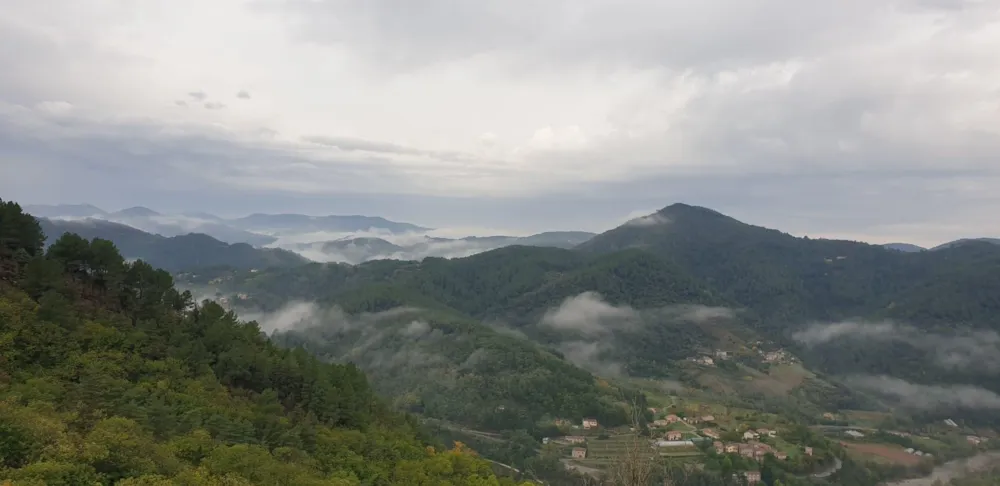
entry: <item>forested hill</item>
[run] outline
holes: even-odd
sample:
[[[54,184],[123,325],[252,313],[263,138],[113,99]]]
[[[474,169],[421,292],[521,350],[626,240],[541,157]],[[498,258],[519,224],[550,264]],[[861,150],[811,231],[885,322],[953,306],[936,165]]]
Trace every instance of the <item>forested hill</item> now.
[[[228,244],[204,234],[197,233],[168,237],[148,233],[126,225],[95,219],[76,221],[52,220],[41,218],[39,222],[49,245],[66,233],[73,233],[87,239],[99,238],[112,241],[124,256],[131,259],[140,258],[154,266],[173,272],[190,269],[217,266],[245,269],[298,266],[309,262],[304,258],[288,250],[256,248],[246,243]]]
[[[44,236],[37,221],[13,203],[0,201],[0,479],[19,485],[254,485],[391,485],[496,485],[513,483],[495,478],[489,464],[463,449],[437,450],[428,447],[411,419],[390,411],[373,393],[364,375],[352,365],[323,364],[303,351],[281,350],[268,342],[255,323],[244,323],[214,303],[195,304],[189,293],[176,291],[169,274],[141,261],[127,263],[111,242],[65,234],[43,251]]]
[[[754,310],[767,318],[761,323],[772,326],[771,331],[780,331],[816,320],[835,320],[862,316],[907,318],[919,325],[969,325],[980,327],[996,325],[992,319],[1000,308],[1000,302],[984,294],[998,282],[990,275],[1000,275],[1000,246],[981,242],[972,242],[937,251],[907,253],[855,241],[801,238],[775,230],[747,224],[709,209],[675,203],[655,213],[599,235],[578,247],[580,251],[596,255],[612,253],[627,248],[639,248],[673,263],[690,275],[705,282],[721,296]]]

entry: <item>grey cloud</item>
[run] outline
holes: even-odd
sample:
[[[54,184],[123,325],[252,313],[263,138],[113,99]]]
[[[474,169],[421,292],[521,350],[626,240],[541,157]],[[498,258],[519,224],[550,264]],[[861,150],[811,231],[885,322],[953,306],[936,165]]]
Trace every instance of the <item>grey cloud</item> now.
[[[1000,409],[1000,395],[985,389],[968,385],[927,385],[915,384],[902,380],[885,376],[856,376],[845,379],[846,384],[881,396],[892,401],[899,407],[925,411],[956,408],[971,409]]]
[[[204,108],[211,110],[217,110],[225,108],[226,106],[225,104],[218,102],[208,102],[204,104]]]
[[[586,370],[602,376],[613,377],[619,377],[625,375],[625,369],[624,365],[608,357],[608,353],[613,349],[609,344],[600,342],[570,341],[559,344],[557,348],[566,360]]]
[[[207,94],[205,92],[201,91],[192,91],[188,93],[189,98],[190,97],[196,101],[203,101],[207,98]]]
[[[657,213],[652,214],[636,218],[635,218],[626,222],[625,225],[639,227],[648,227],[668,224],[670,222],[668,218]]]
[[[993,331],[968,331],[946,335],[928,332],[913,327],[892,322],[847,321],[828,324],[815,323],[791,335],[794,339],[808,346],[818,346],[843,340],[858,340],[872,342],[899,342],[908,344],[929,354],[938,366],[947,369],[1000,371],[1000,334]]]
[[[609,304],[596,292],[587,292],[568,298],[557,308],[546,312],[541,321],[540,325],[562,330],[572,330],[588,336],[607,334],[614,330],[635,325],[638,315],[634,310],[626,306],[616,306]]]
[[[181,107],[187,107],[188,105],[189,104],[185,101],[183,100],[175,100],[175,105]]]
[[[736,318],[736,311],[726,308],[686,304],[639,310],[626,305],[615,306],[606,302],[598,293],[590,291],[565,299],[558,307],[547,310],[538,324],[543,327],[563,332],[562,339],[557,341],[554,346],[569,361],[583,368],[604,376],[622,376],[626,374],[625,364],[614,358],[616,352],[614,337],[648,325],[682,325],[698,326],[717,321]]]
[[[240,99],[247,100],[251,99],[251,96],[249,92],[245,90],[240,90],[236,95],[236,97]]]

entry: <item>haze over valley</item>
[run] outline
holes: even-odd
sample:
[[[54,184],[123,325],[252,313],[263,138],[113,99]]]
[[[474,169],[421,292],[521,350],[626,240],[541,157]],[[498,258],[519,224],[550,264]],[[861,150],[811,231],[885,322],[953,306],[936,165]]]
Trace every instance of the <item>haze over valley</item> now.
[[[675,0],[364,0],[5,0],[0,21],[0,486],[996,486],[1000,481],[1000,5],[994,0],[687,1]]]

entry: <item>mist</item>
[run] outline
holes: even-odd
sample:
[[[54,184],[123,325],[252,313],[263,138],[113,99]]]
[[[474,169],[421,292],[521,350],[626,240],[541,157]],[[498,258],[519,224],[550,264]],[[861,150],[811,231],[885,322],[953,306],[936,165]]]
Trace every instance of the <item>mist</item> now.
[[[870,376],[860,375],[845,378],[844,382],[849,386],[872,393],[890,401],[897,407],[922,411],[930,411],[944,409],[1000,409],[1000,395],[986,389],[969,385],[928,385],[916,384],[888,376]]]
[[[805,329],[792,334],[793,339],[807,346],[814,347],[839,341],[860,340],[882,342],[902,342],[932,355],[934,363],[941,368],[958,370],[974,368],[978,370],[995,371],[1000,370],[1000,334],[993,331],[969,331],[959,334],[946,335],[922,331],[911,326],[899,324],[891,321],[872,322],[856,321],[846,321],[830,324],[812,324]]]
[[[648,326],[661,325],[687,325],[698,326],[720,320],[734,319],[738,312],[730,308],[685,304],[638,310],[628,305],[614,305],[607,302],[598,292],[588,291],[565,299],[556,307],[545,312],[539,322],[539,327],[560,332],[554,346],[567,360],[580,367],[602,376],[617,377],[626,375],[627,366],[616,355],[615,339]]]

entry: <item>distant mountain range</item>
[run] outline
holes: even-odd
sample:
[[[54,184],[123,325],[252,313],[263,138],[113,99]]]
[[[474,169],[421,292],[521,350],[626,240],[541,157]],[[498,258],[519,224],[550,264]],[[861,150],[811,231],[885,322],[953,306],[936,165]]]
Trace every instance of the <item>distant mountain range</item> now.
[[[195,212],[178,215],[165,214],[140,206],[110,212],[89,204],[72,205],[25,205],[25,211],[39,218],[45,218],[54,223],[60,221],[88,221],[89,234],[114,240],[123,236],[124,230],[116,226],[98,225],[94,221],[114,223],[144,232],[146,236],[177,237],[192,234],[203,234],[227,244],[245,244],[255,247],[276,247],[291,250],[315,261],[349,263],[354,264],[377,259],[396,259],[411,260],[429,257],[461,257],[510,245],[521,245],[571,248],[593,237],[593,233],[570,231],[547,232],[525,237],[507,236],[469,237],[455,239],[430,236],[426,234],[434,229],[409,223],[392,221],[381,217],[353,215],[310,216],[299,214],[253,214],[245,217],[228,219],[204,212]]]
[[[92,218],[70,221],[39,218],[39,222],[47,238],[46,245],[50,244],[66,233],[75,233],[87,239],[98,238],[107,239],[115,243],[124,257],[131,259],[140,258],[157,267],[172,271],[215,266],[242,269],[258,269],[297,266],[309,261],[294,252],[281,249],[267,249],[257,248],[245,243],[228,244],[206,235],[197,233],[168,237],[148,233],[127,225]]]
[[[973,243],[987,243],[1000,245],[1000,239],[996,238],[963,238],[936,246],[929,249],[929,251],[935,251],[962,245]],[[928,249],[915,245],[904,243],[888,243],[881,246],[890,249],[905,252],[913,252],[928,251]]]
[[[513,245],[562,248],[569,249],[581,244],[596,235],[593,233],[574,231],[558,231],[541,233],[525,237],[507,236],[468,237],[455,239],[425,236],[413,241],[394,243],[384,239],[372,237],[346,238],[333,241],[298,244],[291,248],[314,260],[333,261],[355,264],[378,259],[418,260],[428,257],[452,258],[469,256],[486,251]]]

